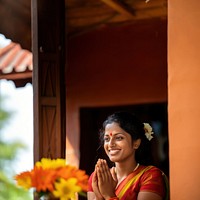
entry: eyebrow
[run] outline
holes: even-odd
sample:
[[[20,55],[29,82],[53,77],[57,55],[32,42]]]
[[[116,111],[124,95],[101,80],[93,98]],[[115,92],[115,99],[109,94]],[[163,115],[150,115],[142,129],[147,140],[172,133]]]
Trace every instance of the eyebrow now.
[[[120,134],[124,135],[124,134],[120,132],[121,133],[114,133],[113,136],[119,135]],[[110,134],[108,133],[103,136],[110,136]]]

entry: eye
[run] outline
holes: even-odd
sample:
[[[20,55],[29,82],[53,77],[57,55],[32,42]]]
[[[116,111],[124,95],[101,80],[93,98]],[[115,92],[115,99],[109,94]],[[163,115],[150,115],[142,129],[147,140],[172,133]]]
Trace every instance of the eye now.
[[[104,137],[104,142],[109,142],[110,138],[108,137]]]
[[[124,139],[123,138],[122,136],[116,136],[116,140],[120,141]]]

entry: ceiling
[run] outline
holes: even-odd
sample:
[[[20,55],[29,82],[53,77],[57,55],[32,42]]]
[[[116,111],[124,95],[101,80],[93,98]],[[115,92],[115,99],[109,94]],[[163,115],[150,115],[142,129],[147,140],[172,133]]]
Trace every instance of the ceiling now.
[[[135,23],[139,20],[153,19],[158,18],[167,19],[167,0],[65,0],[66,6],[66,20],[67,24],[66,28],[69,36],[72,36],[96,29],[102,26],[119,26],[126,23]]]
[[[20,43],[22,47],[26,49],[31,50],[31,0],[0,0],[0,5],[1,3],[0,10],[0,33],[5,35],[5,37],[11,39],[13,42]]]
[[[97,29],[103,26],[120,26],[127,23],[135,23],[139,20],[160,18],[163,19],[167,19],[167,0],[65,0],[66,20],[66,32],[68,37],[73,37],[86,32]],[[14,42],[20,43],[22,47],[26,49],[31,50],[31,0],[0,0],[1,5],[0,8],[0,33],[4,34],[8,38],[12,39],[13,43]]]

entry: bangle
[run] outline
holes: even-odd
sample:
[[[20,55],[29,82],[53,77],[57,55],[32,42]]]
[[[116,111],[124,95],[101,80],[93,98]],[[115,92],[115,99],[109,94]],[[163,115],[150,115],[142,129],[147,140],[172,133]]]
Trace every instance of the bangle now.
[[[119,200],[119,198],[117,197],[112,197],[107,200]]]

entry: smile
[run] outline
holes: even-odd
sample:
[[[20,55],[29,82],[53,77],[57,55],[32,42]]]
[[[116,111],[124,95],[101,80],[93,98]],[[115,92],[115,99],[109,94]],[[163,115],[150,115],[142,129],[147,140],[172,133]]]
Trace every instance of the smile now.
[[[109,152],[110,155],[114,155],[118,153],[120,150],[118,149],[110,149]]]

